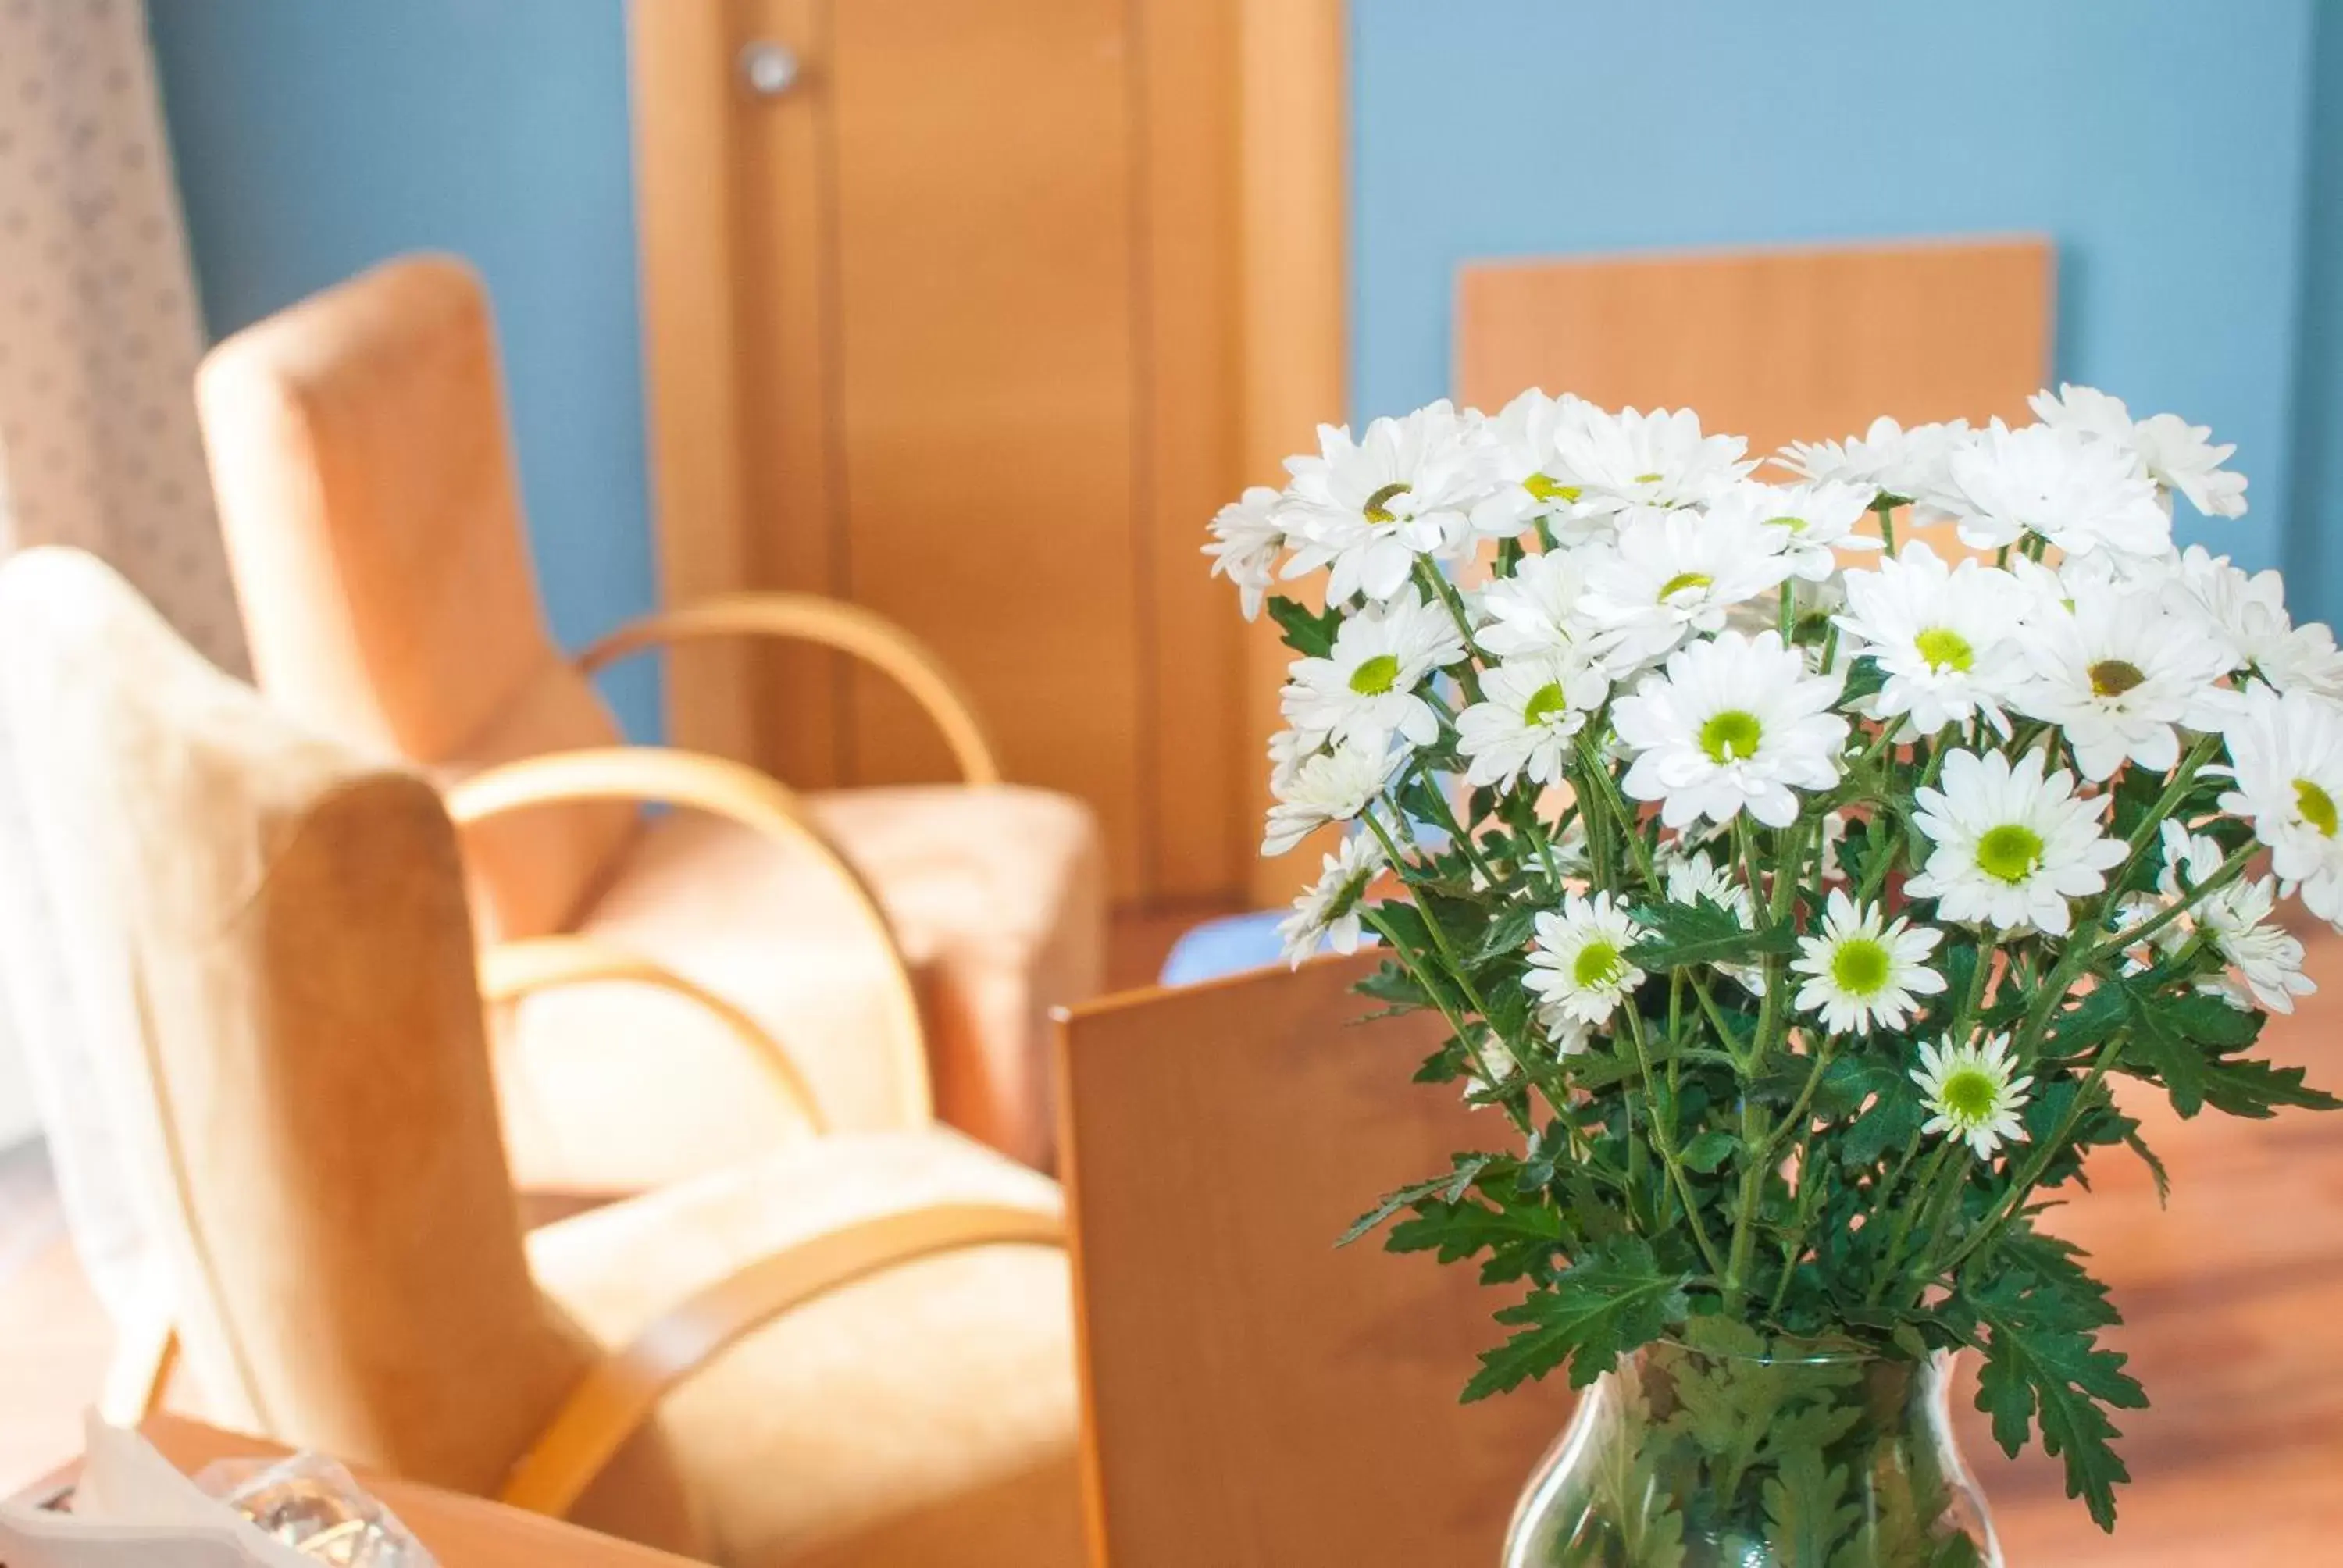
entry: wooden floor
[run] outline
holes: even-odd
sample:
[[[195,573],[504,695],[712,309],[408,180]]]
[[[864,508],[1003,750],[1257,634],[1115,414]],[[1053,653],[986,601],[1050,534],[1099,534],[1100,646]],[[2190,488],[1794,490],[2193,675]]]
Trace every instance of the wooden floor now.
[[[2173,1173],[2171,1208],[2160,1213],[2150,1181],[2127,1158],[2095,1164],[2096,1192],[2060,1216],[2058,1229],[2094,1252],[2130,1322],[2117,1337],[2155,1403],[2119,1419],[2135,1484],[2123,1492],[2120,1536],[2102,1537],[2079,1506],[2061,1497],[2057,1465],[2034,1452],[2016,1463],[2000,1457],[1974,1411],[1959,1410],[1967,1452],[1995,1511],[2009,1561],[2020,1568],[2212,1568],[2216,1565],[2343,1563],[2343,1118],[2289,1114],[2266,1124],[2207,1116],[2183,1123],[2152,1094],[2128,1097]],[[77,1446],[76,1414],[94,1389],[108,1344],[96,1305],[65,1246],[53,1188],[36,1151],[0,1155],[0,1494],[45,1471]],[[2310,1067],[2315,1082],[2343,1086],[2343,938],[2316,938],[2310,970],[2328,990],[2270,1029],[2272,1054]],[[1111,963],[1120,984],[1146,980],[1173,936],[1212,910],[1189,910],[1121,925]]]

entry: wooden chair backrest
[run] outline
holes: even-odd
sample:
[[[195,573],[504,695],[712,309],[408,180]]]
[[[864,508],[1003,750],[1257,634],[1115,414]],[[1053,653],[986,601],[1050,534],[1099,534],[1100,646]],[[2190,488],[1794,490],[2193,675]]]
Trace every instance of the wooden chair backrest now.
[[[1706,430],[1747,435],[1752,457],[1771,453],[1788,442],[1857,435],[1882,413],[1906,425],[1957,417],[2030,422],[2026,399],[2050,377],[2056,252],[2045,237],[2017,237],[1471,263],[1458,272],[1454,377],[1458,397],[1492,414],[1526,387],[1574,393],[1606,407],[1694,407]]]
[[[1476,1406],[1457,1402],[1477,1352],[1503,1337],[1490,1317],[1513,1292],[1481,1287],[1474,1270],[1383,1252],[1373,1240],[1337,1251],[1334,1241],[1385,1191],[1447,1168],[1452,1152],[1499,1145],[1511,1131],[1493,1113],[1472,1111],[1453,1091],[1410,1081],[1440,1035],[1436,1020],[1419,1016],[1357,1022],[1373,1006],[1350,990],[1366,963],[1339,959],[1187,989],[1115,997],[1078,1010],[1061,1027],[1065,1174],[1074,1231],[1094,1565],[1119,1568],[1439,1568],[1495,1562],[1515,1494],[1566,1418],[1570,1398],[1559,1381]]]

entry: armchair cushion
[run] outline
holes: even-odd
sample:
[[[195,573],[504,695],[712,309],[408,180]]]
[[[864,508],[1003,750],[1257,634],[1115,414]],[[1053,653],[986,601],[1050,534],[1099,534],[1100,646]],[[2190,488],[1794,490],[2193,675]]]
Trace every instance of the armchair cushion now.
[[[692,1482],[718,1559],[737,1568],[788,1563],[802,1568],[943,1561],[969,1568],[1078,1568],[1084,1562],[1076,1459],[1077,1404],[1067,1260],[1059,1249],[1001,1244],[947,1253],[893,1267],[793,1310],[716,1358],[667,1399],[659,1424]],[[857,1220],[920,1204],[975,1201],[1054,1209],[1055,1186],[943,1129],[829,1138],[545,1228],[529,1238],[538,1283],[606,1347],[621,1346],[680,1296],[713,1284],[749,1261]]]
[[[1028,1163],[1047,1168],[1053,1151],[1056,1103],[1049,1055],[1049,1011],[1091,999],[1103,985],[1107,896],[1102,842],[1095,819],[1083,804],[1054,792],[1022,787],[900,786],[809,794],[806,805],[871,884],[908,952],[932,972],[927,996],[930,1058],[938,1112],[944,1121]]]
[[[672,810],[651,819],[622,859],[615,882],[586,909],[575,930],[657,961],[728,998],[764,1026],[795,1060],[833,1130],[870,1131],[925,1123],[926,1085],[905,1081],[898,1055],[883,1048],[892,961],[851,909],[847,890],[806,850],[707,813]],[[675,997],[646,987],[598,982],[543,992],[501,1010],[496,1055],[506,1138],[518,1184],[527,1190],[600,1192],[641,1191],[756,1156],[811,1131],[719,1020]],[[924,966],[913,955],[914,983],[929,990]]]

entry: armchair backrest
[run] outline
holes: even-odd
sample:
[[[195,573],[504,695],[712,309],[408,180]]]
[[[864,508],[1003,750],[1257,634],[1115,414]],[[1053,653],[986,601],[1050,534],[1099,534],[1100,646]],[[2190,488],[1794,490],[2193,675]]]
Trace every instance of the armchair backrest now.
[[[229,337],[204,360],[196,387],[222,526],[259,684],[273,699],[319,730],[409,759],[446,778],[539,751],[614,743],[617,726],[588,682],[563,659],[546,626],[527,545],[488,298],[476,275],[453,257],[417,256],[391,261]],[[581,804],[521,813],[471,830],[466,843],[496,933],[511,938],[556,930],[588,894],[636,819],[627,805]]]
[[[200,659],[109,568],[73,550],[35,550],[0,565],[0,791],[37,856],[0,868],[11,901],[37,887],[80,1027],[47,1048],[85,1052],[84,1089],[166,1286],[186,1357],[213,1415],[228,1423],[466,1491],[491,1490],[586,1365],[588,1352],[538,1296],[527,1268],[498,1125],[455,834],[427,781],[299,727]]]
[[[1334,959],[1190,988],[1118,996],[1076,1010],[1061,1026],[1061,1151],[1073,1241],[1094,1563],[1105,1568],[1268,1568],[1494,1563],[1516,1493],[1570,1410],[1559,1379],[1482,1405],[1458,1405],[1475,1355],[1505,1333],[1489,1316],[1512,1297],[1480,1286],[1474,1270],[1383,1252],[1376,1239],[1338,1251],[1336,1238],[1384,1192],[1447,1170],[1452,1152],[1503,1147],[1512,1130],[1495,1111],[1473,1112],[1454,1091],[1410,1081],[1442,1031],[1426,1015],[1359,1022],[1371,1005],[1350,990],[1369,961]]]

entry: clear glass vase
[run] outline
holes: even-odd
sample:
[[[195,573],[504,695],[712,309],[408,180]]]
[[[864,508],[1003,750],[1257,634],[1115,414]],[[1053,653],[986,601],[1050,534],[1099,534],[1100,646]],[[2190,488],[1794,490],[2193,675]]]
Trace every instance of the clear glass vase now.
[[[1956,1450],[1949,1422],[1950,1356],[1896,1360],[1780,1341],[1768,1349],[1752,1334],[1748,1352],[1699,1349],[1669,1341],[1645,1347],[1588,1387],[1568,1428],[1542,1462],[1516,1509],[1503,1558],[1503,1568],[1996,1568],[2003,1562],[1985,1505]]]

